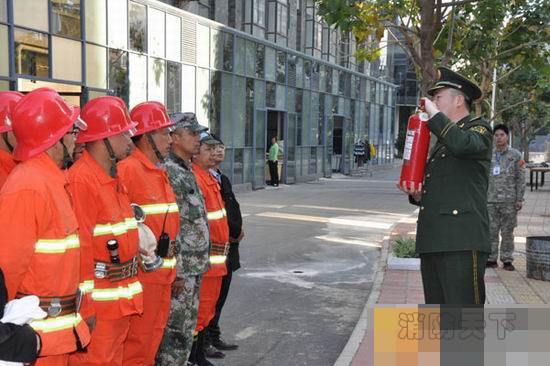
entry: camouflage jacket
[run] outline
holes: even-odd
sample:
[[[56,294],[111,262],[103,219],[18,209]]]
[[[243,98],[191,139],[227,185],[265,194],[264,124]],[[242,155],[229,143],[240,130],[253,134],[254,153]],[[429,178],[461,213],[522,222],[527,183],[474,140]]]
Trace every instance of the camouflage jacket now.
[[[185,161],[176,155],[171,153],[165,164],[166,168],[177,202],[180,212],[180,230],[176,238],[177,262],[176,268],[178,277],[201,274],[208,270],[209,264],[210,237],[206,210],[204,201],[189,163]]]
[[[514,202],[523,201],[525,190],[525,174],[524,163],[520,152],[515,149],[507,147],[503,152],[499,152],[496,148],[493,149],[488,192],[488,203],[502,202],[501,203],[507,202],[511,203]]]

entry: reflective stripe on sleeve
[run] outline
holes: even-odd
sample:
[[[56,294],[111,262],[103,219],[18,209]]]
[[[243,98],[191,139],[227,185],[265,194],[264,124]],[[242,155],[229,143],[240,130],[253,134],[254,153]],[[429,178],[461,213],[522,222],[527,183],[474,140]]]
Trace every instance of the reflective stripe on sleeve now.
[[[92,299],[95,301],[115,301],[121,299],[132,299],[134,295],[141,293],[143,291],[141,283],[137,281],[124,286],[120,286],[115,288],[98,289],[94,288],[92,291]]]
[[[112,224],[99,224],[94,227],[93,236],[95,237],[105,235],[109,235],[111,234],[116,236],[124,234],[133,229],[137,229],[137,221],[133,218],[126,218],[125,220],[118,223]]]
[[[215,264],[220,264],[225,263],[227,257],[226,256],[218,255],[214,255],[216,256],[211,256],[209,257],[210,263]]]
[[[161,268],[170,269],[171,269],[175,268],[176,264],[176,258],[164,258],[163,264]]]
[[[42,239],[38,240],[35,244],[35,253],[55,254],[59,253],[63,253],[70,249],[75,249],[80,247],[79,237],[75,234],[66,237],[62,239]]]
[[[158,204],[140,205],[141,209],[142,208],[146,215],[153,214],[158,214],[175,213],[179,212],[178,205],[174,202],[172,203],[160,203]]]
[[[209,221],[221,219],[225,217],[226,216],[226,212],[225,208],[222,209],[217,211],[209,212],[207,214],[207,218]]]
[[[90,293],[91,293],[94,288],[94,280],[87,280],[79,284],[79,288],[83,296],[84,295]]]

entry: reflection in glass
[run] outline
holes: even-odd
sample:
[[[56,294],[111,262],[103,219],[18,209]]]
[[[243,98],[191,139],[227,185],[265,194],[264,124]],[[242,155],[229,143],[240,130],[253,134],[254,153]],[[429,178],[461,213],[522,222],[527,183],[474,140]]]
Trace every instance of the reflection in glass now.
[[[132,2],[129,2],[129,23],[130,45],[130,49],[139,52],[146,52],[146,34],[147,30],[146,25],[147,17],[146,10],[146,6]]]
[[[57,34],[80,39],[80,0],[52,0],[51,7],[52,5],[52,32]]]
[[[266,105],[265,104],[265,82],[261,80],[255,80],[255,105],[256,109],[265,109]]]
[[[21,74],[43,77],[49,77],[49,61],[48,57],[49,49],[49,43],[47,34],[19,29],[14,29],[14,39],[15,43],[14,48],[16,73]]]
[[[254,79],[248,78],[246,80],[246,120],[244,129],[245,135],[245,146],[252,146],[253,142],[253,138],[254,112]]]
[[[9,76],[9,55],[8,48],[9,50],[8,35],[8,27],[0,24],[0,75],[5,76]]]
[[[232,183],[235,184],[242,184],[243,182],[243,150],[244,149],[240,148],[234,150],[233,176]]]
[[[165,104],[165,61],[162,59],[154,58],[150,57],[149,60],[148,87],[148,100],[154,101],[158,101]]]
[[[234,146],[233,140],[232,125],[232,112],[235,105],[232,103],[236,103],[238,98],[233,98],[233,93],[232,86],[233,77],[231,74],[223,73],[222,76],[222,91],[221,95],[222,99],[222,111],[220,123],[221,128],[220,129],[221,138],[223,139],[226,146]]]
[[[105,1],[85,1],[85,19],[86,37],[87,41],[89,41],[101,44],[106,44],[106,5]]]
[[[271,82],[266,82],[266,107],[268,107],[275,108],[276,100],[276,84]]]
[[[257,43],[256,48],[256,77],[259,78],[263,79],[264,77],[264,71],[265,51],[265,46]]]
[[[276,62],[277,64],[276,50],[270,47],[267,47],[265,51],[265,76],[266,80],[273,81],[277,80],[276,79]]]
[[[234,38],[232,34],[224,33],[224,37],[223,60],[223,70],[226,71],[233,71],[233,52]]]
[[[129,107],[132,108],[136,105],[147,100],[147,56],[131,53],[129,55],[129,81],[130,85],[129,94]]]
[[[197,59],[197,63],[199,66],[208,67],[209,65],[209,59],[210,51],[209,47],[210,43],[210,29],[206,26],[199,24],[197,25],[196,40],[197,49],[196,53]]]
[[[108,6],[108,26],[109,44],[111,47],[122,48],[127,48],[127,0],[110,0],[107,2]],[[93,17],[90,21],[94,21]]]
[[[243,147],[245,144],[245,133],[246,129],[245,124],[246,97],[246,90],[245,77],[235,76],[234,95],[235,102],[233,103],[234,117],[234,122],[232,127],[233,133],[233,147]]]
[[[24,26],[31,28],[48,32],[48,0],[17,0],[12,2],[13,6],[14,24]]]
[[[81,62],[82,58],[81,42],[70,40],[65,38],[52,36],[52,46],[53,78],[80,82],[82,78]]]
[[[115,95],[121,97],[127,104],[129,101],[128,62],[128,53],[117,49],[109,49],[109,88]]]
[[[221,106],[221,71],[214,71],[211,75],[210,86],[211,90],[210,97],[210,106],[209,104],[210,112],[210,127],[213,133],[219,134],[220,130]]]
[[[255,59],[256,53],[255,44],[252,42],[247,40],[246,43],[246,75],[252,77],[254,77],[255,73],[255,64],[256,66]]]
[[[281,51],[277,51],[277,82],[280,83],[284,84],[286,80],[285,73],[286,75],[286,55],[285,53]]]
[[[107,50],[106,48],[89,44],[86,44],[86,85],[89,87],[94,87],[99,88],[106,89],[107,85],[106,86],[107,68],[106,69],[107,62]]]
[[[181,61],[181,18],[166,13],[166,44],[169,45],[166,50],[166,57],[172,60],[177,61]]]
[[[222,61],[223,53],[222,55],[223,48],[222,50],[223,33],[217,30],[211,29],[210,36],[211,40],[210,42],[211,46],[210,53],[210,67],[217,69],[222,69]]]
[[[245,72],[245,42],[244,38],[236,37],[235,45],[234,60],[234,68],[235,68],[234,72],[238,74],[244,74]]]
[[[209,69],[197,68],[196,83],[197,83],[196,88],[197,92],[196,99],[196,113],[199,123],[205,125],[209,124],[208,116],[209,106],[209,92],[210,80]],[[212,93],[214,95],[214,89]]]
[[[188,65],[182,65],[182,91],[181,112],[195,112],[196,105],[195,104],[195,84],[196,86],[195,77],[195,67]]]
[[[172,113],[181,111],[181,101],[182,87],[181,64],[173,62],[167,62],[167,85],[166,106],[169,113]]]
[[[149,8],[148,31],[148,50],[150,54],[161,57],[165,57],[165,13],[161,11],[151,8]]]

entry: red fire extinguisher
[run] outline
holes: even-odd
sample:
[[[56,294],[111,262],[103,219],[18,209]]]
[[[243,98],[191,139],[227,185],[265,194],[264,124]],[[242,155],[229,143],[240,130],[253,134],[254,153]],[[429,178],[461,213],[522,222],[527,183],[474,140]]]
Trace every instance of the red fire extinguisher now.
[[[419,190],[419,186],[423,181],[429,146],[430,134],[427,124],[429,117],[425,110],[424,100],[421,100],[420,106],[417,110],[414,115],[410,116],[408,123],[403,158],[403,163],[400,180],[400,185]]]

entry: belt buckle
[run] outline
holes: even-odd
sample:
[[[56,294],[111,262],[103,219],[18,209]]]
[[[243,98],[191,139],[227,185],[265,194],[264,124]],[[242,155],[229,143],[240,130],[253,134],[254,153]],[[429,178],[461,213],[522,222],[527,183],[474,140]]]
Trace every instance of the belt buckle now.
[[[50,303],[48,307],[47,312],[48,316],[53,318],[58,317],[62,310],[61,302],[59,298],[53,298]]]
[[[96,261],[94,274],[96,278],[101,279],[105,278],[107,275],[107,267],[105,263],[99,262],[97,262]]]

